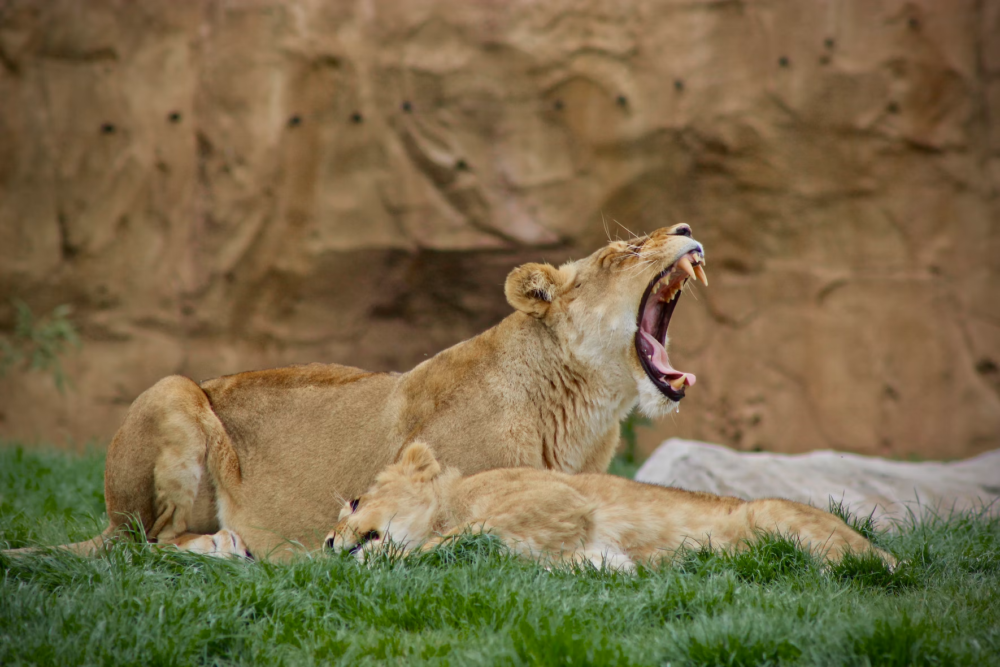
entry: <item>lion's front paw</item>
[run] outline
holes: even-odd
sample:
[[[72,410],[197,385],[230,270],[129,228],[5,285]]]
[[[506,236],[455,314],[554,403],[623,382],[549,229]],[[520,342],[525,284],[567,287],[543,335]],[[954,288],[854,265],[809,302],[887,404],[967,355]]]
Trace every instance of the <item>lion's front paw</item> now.
[[[231,558],[236,557],[248,559],[253,559],[252,555],[246,546],[242,538],[235,532],[228,529],[223,529],[216,533],[209,535],[201,535],[195,538],[178,542],[174,545],[180,550],[220,558]]]

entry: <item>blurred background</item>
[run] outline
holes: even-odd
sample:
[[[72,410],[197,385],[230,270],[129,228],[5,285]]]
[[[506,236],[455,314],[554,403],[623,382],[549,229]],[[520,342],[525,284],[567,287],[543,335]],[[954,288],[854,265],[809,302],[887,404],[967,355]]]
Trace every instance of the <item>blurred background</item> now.
[[[0,0],[0,436],[76,448],[89,439],[107,443],[134,397],[165,374],[180,373],[199,379],[256,368],[312,361],[345,363],[375,370],[403,370],[504,318],[503,278],[519,262],[581,258],[612,238],[687,221],[706,248],[711,286],[683,298],[671,326],[673,362],[699,377],[678,414],[638,431],[640,448],[647,452],[669,434],[720,443],[743,450],[798,451],[831,448],[903,458],[957,458],[1000,447],[1000,3],[971,0],[702,1],[292,0],[137,2],[85,0]]]

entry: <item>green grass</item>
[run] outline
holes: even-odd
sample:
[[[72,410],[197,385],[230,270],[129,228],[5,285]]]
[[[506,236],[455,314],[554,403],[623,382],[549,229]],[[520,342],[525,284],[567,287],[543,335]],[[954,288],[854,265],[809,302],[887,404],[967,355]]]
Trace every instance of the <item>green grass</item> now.
[[[1000,521],[971,513],[906,526],[891,534],[875,534],[876,541],[907,561],[891,573],[879,561],[859,555],[826,569],[784,538],[771,537],[737,556],[690,551],[673,566],[628,575],[594,568],[545,568],[512,556],[491,536],[465,537],[425,555],[404,558],[385,554],[366,568],[350,557],[320,556],[286,565],[218,561],[125,542],[98,559],[82,559],[57,550],[22,558],[0,557],[0,664],[146,664],[533,664],[744,665],[773,664],[874,665],[1000,665]],[[0,446],[0,545],[48,544],[91,537],[102,524],[102,456],[95,452],[81,458]]]

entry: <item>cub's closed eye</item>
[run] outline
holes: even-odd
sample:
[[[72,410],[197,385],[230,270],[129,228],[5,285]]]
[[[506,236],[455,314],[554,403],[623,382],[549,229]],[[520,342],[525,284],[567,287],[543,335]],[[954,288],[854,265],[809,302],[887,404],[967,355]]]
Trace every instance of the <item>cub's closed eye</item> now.
[[[671,234],[676,235],[688,237],[692,237],[692,233],[690,228],[686,225],[682,225],[675,229]]]
[[[350,501],[350,507],[352,512],[355,512],[357,510],[360,500],[359,498],[355,498]]]
[[[380,533],[376,530],[371,530],[357,536],[357,543],[348,552],[353,555],[357,553],[363,549],[365,544],[372,541],[380,539]]]

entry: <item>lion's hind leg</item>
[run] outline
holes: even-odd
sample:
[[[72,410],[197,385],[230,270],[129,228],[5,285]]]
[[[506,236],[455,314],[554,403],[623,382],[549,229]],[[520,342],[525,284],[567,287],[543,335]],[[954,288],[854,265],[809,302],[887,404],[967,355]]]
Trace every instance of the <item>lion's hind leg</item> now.
[[[837,563],[848,553],[875,553],[892,568],[897,562],[891,555],[875,547],[865,538],[832,513],[797,502],[781,499],[764,499],[747,502],[745,506],[749,530],[771,531],[800,540],[802,546],[815,555]]]
[[[139,396],[130,408],[124,422],[109,447],[106,464],[105,493],[109,518],[113,529],[130,525],[137,519],[149,540],[161,539],[168,541],[186,532],[214,532],[219,529],[215,519],[214,493],[205,469],[206,447],[210,433],[221,426],[201,388],[190,379],[178,375],[162,379]]]

